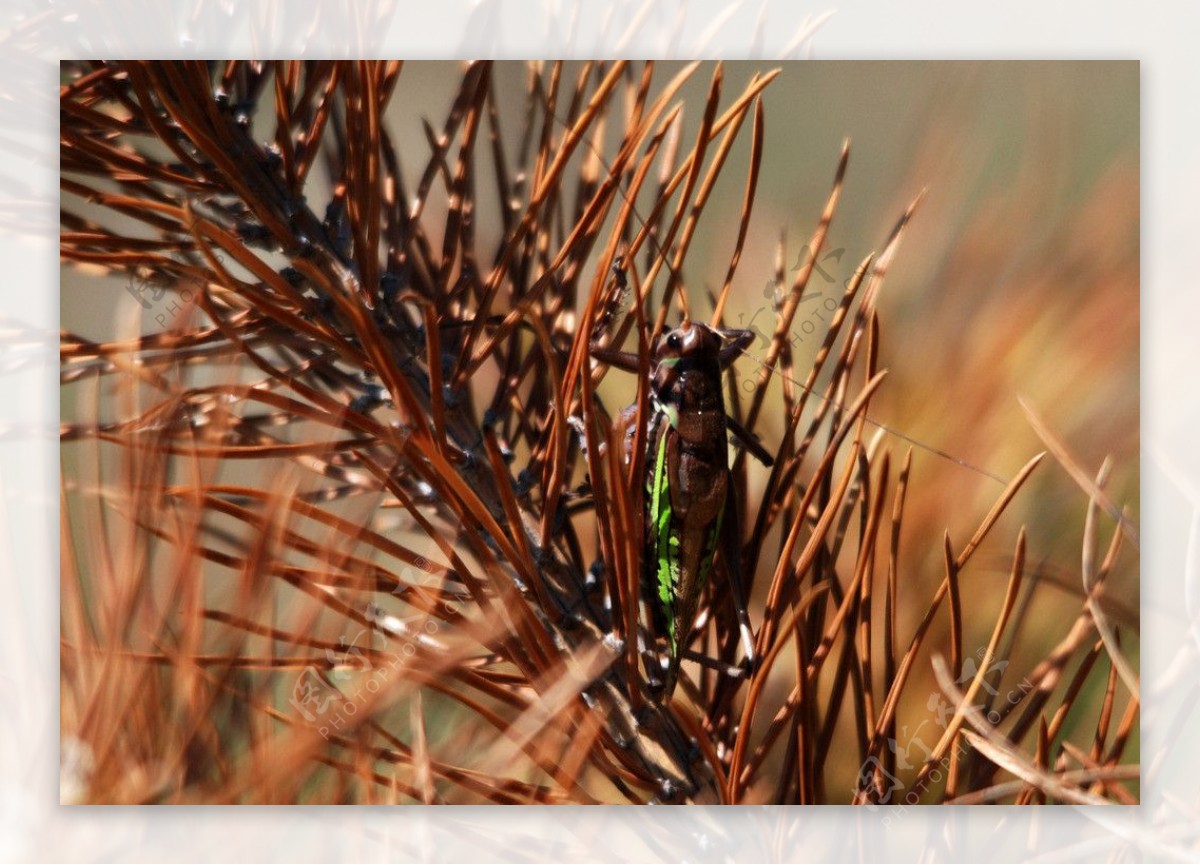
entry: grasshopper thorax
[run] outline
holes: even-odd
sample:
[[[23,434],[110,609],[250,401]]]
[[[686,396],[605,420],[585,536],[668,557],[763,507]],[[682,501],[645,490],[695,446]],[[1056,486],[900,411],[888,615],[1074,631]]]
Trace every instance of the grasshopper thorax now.
[[[654,360],[654,390],[661,402],[675,404],[685,410],[701,410],[709,408],[722,408],[720,354],[722,339],[718,332],[705,324],[686,321],[677,328],[663,335],[656,348]]]

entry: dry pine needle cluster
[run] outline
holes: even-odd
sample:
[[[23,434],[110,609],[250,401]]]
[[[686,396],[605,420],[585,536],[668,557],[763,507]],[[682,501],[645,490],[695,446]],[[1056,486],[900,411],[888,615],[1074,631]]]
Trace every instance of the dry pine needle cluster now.
[[[1032,453],[967,540],[945,538],[944,569],[931,592],[912,579],[901,540],[907,500],[929,494],[910,478],[910,456],[867,420],[871,399],[886,383],[875,302],[914,208],[854,271],[815,356],[797,358],[788,335],[844,188],[849,150],[842,151],[826,202],[813,202],[809,265],[777,277],[780,291],[769,348],[731,373],[727,411],[772,452],[769,470],[731,450],[741,529],[740,553],[758,659],[751,676],[735,676],[741,646],[726,579],[709,581],[689,644],[680,687],[665,701],[648,688],[641,588],[644,483],[618,432],[617,411],[645,399],[654,339],[684,317],[722,325],[746,240],[763,160],[765,71],[729,97],[722,67],[691,64],[666,77],[649,62],[528,65],[523,106],[499,100],[493,64],[464,64],[449,111],[425,125],[421,152],[395,146],[388,103],[405,69],[397,62],[102,62],[64,64],[61,89],[62,261],[120,300],[117,333],[62,332],[62,716],[64,801],[135,803],[360,803],[835,802],[1135,802],[1138,679],[1121,643],[1137,636],[1106,615],[1104,584],[1138,540],[1130,522],[1086,472],[1079,513],[1088,523],[1079,615],[1040,662],[1017,670],[1009,640],[1035,591],[1024,532],[1004,538],[1011,562],[1002,604],[973,602],[967,580],[975,552],[1043,458]],[[705,300],[684,282],[696,227],[720,174],[746,177],[727,270]],[[938,674],[937,735],[904,748],[904,732],[932,716],[927,693],[910,694],[916,670]],[[600,345],[639,353],[640,375],[611,370],[592,355]],[[684,113],[683,84],[707,71],[708,97]],[[979,651],[964,639],[964,616],[995,623]],[[734,143],[749,138],[749,164],[735,164]]]

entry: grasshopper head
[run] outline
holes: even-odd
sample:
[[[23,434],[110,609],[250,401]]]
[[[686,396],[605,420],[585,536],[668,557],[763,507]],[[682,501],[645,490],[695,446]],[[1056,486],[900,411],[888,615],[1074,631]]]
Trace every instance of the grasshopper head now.
[[[656,346],[653,377],[655,394],[662,404],[684,410],[724,409],[721,394],[721,352],[724,342],[722,335],[716,330],[704,324],[685,320],[680,326],[663,335]]]

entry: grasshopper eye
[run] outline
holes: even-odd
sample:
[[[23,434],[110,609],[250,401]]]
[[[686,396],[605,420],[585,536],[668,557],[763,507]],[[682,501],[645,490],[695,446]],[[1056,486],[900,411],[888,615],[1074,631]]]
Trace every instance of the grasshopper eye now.
[[[667,339],[667,346],[673,350],[679,350],[682,345],[682,340],[678,333],[672,332]]]

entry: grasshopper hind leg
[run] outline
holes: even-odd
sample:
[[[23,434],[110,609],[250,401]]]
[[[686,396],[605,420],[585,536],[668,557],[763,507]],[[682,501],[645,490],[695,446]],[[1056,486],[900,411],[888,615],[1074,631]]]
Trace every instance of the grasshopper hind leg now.
[[[755,651],[755,640],[748,613],[744,589],[741,577],[740,538],[740,522],[737,504],[731,496],[731,500],[726,503],[727,511],[720,538],[721,552],[729,582],[730,596],[733,603],[737,619],[739,634],[745,656],[744,664],[747,678],[753,673],[757,662]]]

